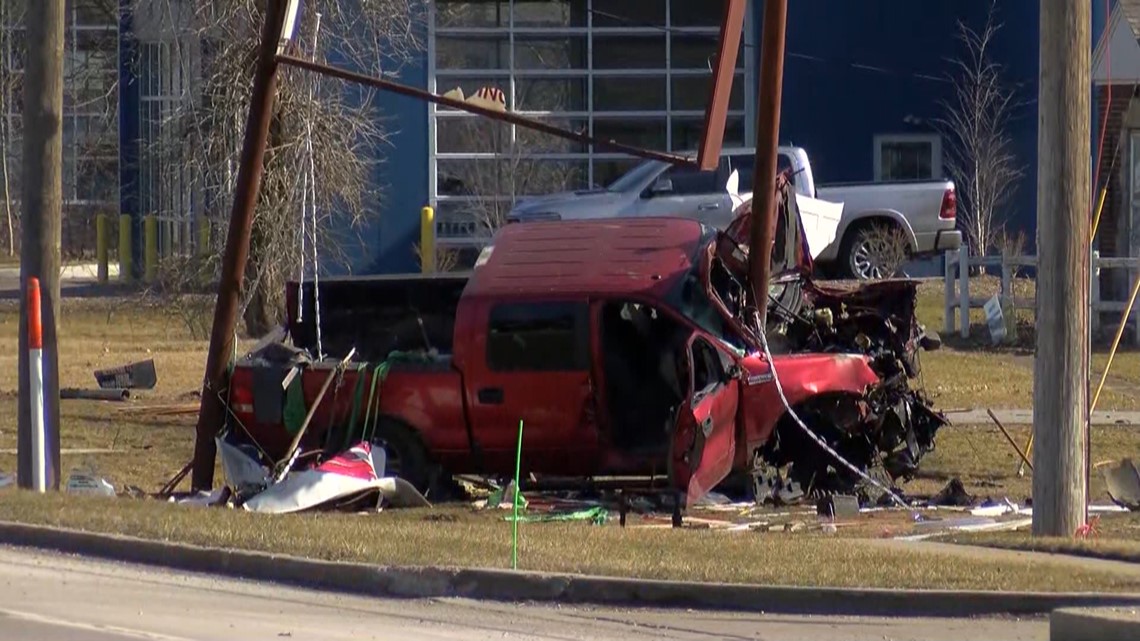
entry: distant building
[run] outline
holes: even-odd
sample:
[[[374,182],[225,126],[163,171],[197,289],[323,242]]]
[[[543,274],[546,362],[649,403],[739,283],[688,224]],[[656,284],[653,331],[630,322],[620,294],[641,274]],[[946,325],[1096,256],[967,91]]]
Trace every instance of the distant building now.
[[[440,93],[461,89],[467,97],[484,87],[501,89],[507,108],[569,128],[661,150],[690,151],[699,140],[721,5],[701,0],[435,0],[424,32],[425,51],[399,71],[399,81]],[[951,60],[962,55],[956,24],[983,25],[989,0],[793,0],[789,8],[781,142],[807,148],[820,183],[945,177],[948,142],[935,126],[950,91]],[[179,187],[177,164],[154,153],[154,143],[173,104],[192,89],[198,43],[172,38],[152,25],[154,15],[182,11],[190,0],[153,0],[154,8],[134,0],[77,0],[69,4],[68,69],[85,69],[82,82],[69,77],[65,139],[67,211],[77,230],[89,227],[92,213],[158,214],[170,222],[162,243],[175,248],[192,244],[195,219],[205,211],[208,200],[191,188],[192,176]],[[458,244],[479,233],[480,220],[502,213],[516,197],[539,191],[606,185],[637,160],[515,128],[489,130],[466,115],[391,94],[378,94],[377,105],[393,135],[377,178],[385,194],[365,235],[367,250],[353,256],[352,270],[389,272],[415,269],[420,207],[436,206],[439,238]],[[997,21],[1003,24],[992,51],[1024,102],[1008,129],[1025,174],[1004,213],[1011,227],[1025,231],[1032,245],[1035,228],[1037,116],[1038,0],[996,0]],[[1113,96],[1108,141],[1099,161],[1115,171],[1099,241],[1103,253],[1136,253],[1129,197],[1133,120],[1131,95],[1140,75],[1128,76],[1124,65],[1135,42],[1124,30],[1139,0],[1111,0],[1112,16],[1095,0],[1091,17],[1094,43],[1100,42],[1106,22],[1112,27]],[[753,143],[762,0],[749,5],[725,141],[726,146]],[[3,106],[9,168],[19,167],[20,100],[10,87]],[[3,2],[6,77],[19,76],[21,26],[13,22],[14,1]],[[1094,102],[1094,146],[1098,139],[1106,89],[1089,90]],[[1098,87],[1107,84],[1106,43],[1096,57]],[[1115,166],[1108,158],[1123,139]],[[11,193],[19,195],[17,175]]]
[[[118,0],[76,0],[67,3],[65,18],[63,151],[63,201],[62,242],[65,256],[94,256],[94,216],[99,213],[114,213],[118,210],[119,190],[119,116],[117,86],[119,79],[118,52],[119,41]],[[6,163],[7,183],[0,177],[0,198],[8,196],[18,217],[22,197],[23,79],[26,60],[26,34],[23,17],[25,4],[37,0],[0,0],[0,160]],[[7,226],[0,224],[1,235],[6,246]],[[0,207],[0,223],[7,211]]]

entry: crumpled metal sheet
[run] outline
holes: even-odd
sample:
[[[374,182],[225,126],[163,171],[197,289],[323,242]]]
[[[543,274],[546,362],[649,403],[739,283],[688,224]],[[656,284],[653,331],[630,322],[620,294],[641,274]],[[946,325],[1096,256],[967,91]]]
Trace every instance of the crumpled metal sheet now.
[[[241,506],[248,511],[281,514],[325,507],[343,502],[353,506],[363,505],[368,495],[375,495],[378,501],[381,496],[393,507],[431,507],[430,503],[408,481],[393,477],[379,478],[376,473],[369,443],[362,442],[315,468],[291,472],[284,480],[247,499]]]
[[[1119,505],[1133,511],[1140,511],[1140,472],[1131,459],[1125,458],[1115,465],[1102,467],[1102,473],[1108,487],[1108,492],[1113,501]]]

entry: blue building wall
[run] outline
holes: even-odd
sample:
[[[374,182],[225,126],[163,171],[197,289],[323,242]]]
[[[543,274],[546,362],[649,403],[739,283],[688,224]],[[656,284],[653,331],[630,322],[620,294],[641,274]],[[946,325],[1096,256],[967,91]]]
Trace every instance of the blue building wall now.
[[[135,277],[141,275],[142,257],[141,231],[142,227],[139,197],[139,150],[140,128],[139,116],[140,96],[140,85],[137,79],[138,46],[133,30],[132,0],[120,0],[119,47],[119,80],[118,87],[119,109],[119,200],[119,214],[131,216],[133,232],[132,261]]]
[[[381,191],[381,200],[378,214],[371,226],[375,242],[368,260],[356,263],[369,273],[395,273],[419,270],[419,263],[413,249],[420,237],[420,211],[429,201],[428,162],[428,110],[425,102],[389,93],[378,93],[377,104],[385,120],[385,125],[392,133],[391,146],[384,150],[377,178]],[[400,76],[400,82],[427,89],[427,55],[420,55],[418,59],[404,66]]]
[[[798,0],[789,7],[784,93],[781,127],[782,141],[804,147],[812,159],[817,181],[823,183],[873,180],[874,135],[936,132],[936,121],[947,113],[943,103],[952,99],[953,85],[945,79],[954,72],[953,61],[964,53],[957,26],[959,21],[979,31],[984,26],[989,3],[982,0],[923,0],[878,0],[850,3],[827,0]],[[1013,226],[1030,232],[1034,216],[1036,139],[1037,5],[1036,0],[1003,0],[998,3],[996,21],[1002,25],[994,43],[994,58],[1004,66],[1007,80],[1018,87],[1023,104],[1014,114],[1008,126],[1015,152],[1026,173],[1006,209]],[[949,141],[943,139],[944,173]]]

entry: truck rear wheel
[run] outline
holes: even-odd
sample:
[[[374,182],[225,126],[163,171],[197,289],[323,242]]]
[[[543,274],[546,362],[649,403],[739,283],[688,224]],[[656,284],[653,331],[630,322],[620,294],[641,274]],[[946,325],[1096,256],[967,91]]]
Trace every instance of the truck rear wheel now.
[[[384,476],[394,476],[404,479],[422,493],[427,493],[431,478],[426,450],[416,433],[411,429],[400,422],[382,417],[378,422],[372,442],[373,447],[384,447],[386,455]]]
[[[846,234],[841,246],[839,258],[840,268],[844,276],[850,279],[865,281],[892,278],[901,266],[908,248],[892,247],[893,243],[902,241],[898,228],[894,223],[885,221],[869,221],[860,223]],[[899,256],[900,251],[904,256]]]

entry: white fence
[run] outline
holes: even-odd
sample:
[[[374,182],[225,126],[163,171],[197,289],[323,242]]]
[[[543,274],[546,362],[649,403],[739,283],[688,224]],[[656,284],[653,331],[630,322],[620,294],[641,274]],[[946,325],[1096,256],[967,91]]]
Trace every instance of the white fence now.
[[[1003,311],[1035,308],[1035,299],[1014,296],[1012,289],[1014,269],[1025,267],[1036,267],[1037,256],[969,256],[967,246],[962,246],[956,251],[946,251],[945,256],[944,291],[945,295],[945,314],[944,333],[949,334],[958,331],[961,337],[968,338],[970,330],[969,310],[983,308],[988,298],[970,296],[969,268],[979,266],[1000,267],[1001,273],[1000,288],[998,294]],[[1098,332],[1102,313],[1109,312],[1123,313],[1127,301],[1106,301],[1101,298],[1099,275],[1103,269],[1127,269],[1130,273],[1129,283],[1140,273],[1140,257],[1100,257],[1099,251],[1093,251],[1091,259],[1090,298],[1090,323],[1094,333]]]

